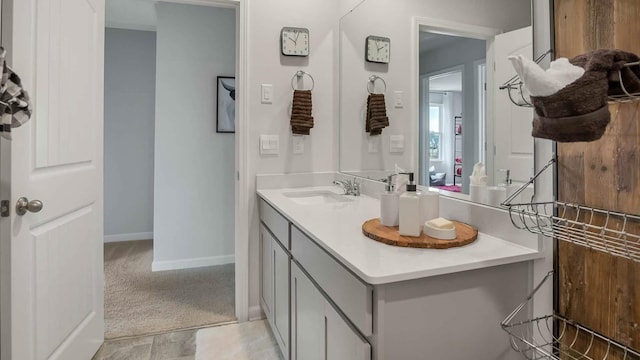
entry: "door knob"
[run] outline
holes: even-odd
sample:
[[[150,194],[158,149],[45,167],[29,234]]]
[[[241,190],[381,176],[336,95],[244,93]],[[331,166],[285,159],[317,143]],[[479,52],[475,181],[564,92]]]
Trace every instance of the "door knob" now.
[[[27,211],[34,213],[39,212],[43,207],[43,203],[39,200],[35,200],[29,201],[26,197],[22,197],[18,199],[16,206],[16,213],[21,216],[26,214]]]

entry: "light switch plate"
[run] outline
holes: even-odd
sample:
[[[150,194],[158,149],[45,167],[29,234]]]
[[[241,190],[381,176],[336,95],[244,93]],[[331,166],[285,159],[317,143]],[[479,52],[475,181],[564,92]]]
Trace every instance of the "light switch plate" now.
[[[273,85],[271,84],[262,84],[261,87],[261,103],[266,104],[271,104],[273,100]]]
[[[404,104],[403,99],[403,91],[394,91],[394,104],[395,108],[403,108]]]
[[[391,135],[389,138],[389,149],[390,153],[400,153],[404,152],[405,143],[404,140],[404,135]]]
[[[277,155],[279,152],[279,135],[260,135],[260,155]]]
[[[379,149],[378,142],[378,136],[374,137],[369,137],[368,140],[368,153],[378,153],[378,147]]]
[[[300,135],[295,135],[292,137],[293,147],[293,154],[300,154],[304,153],[304,136]]]

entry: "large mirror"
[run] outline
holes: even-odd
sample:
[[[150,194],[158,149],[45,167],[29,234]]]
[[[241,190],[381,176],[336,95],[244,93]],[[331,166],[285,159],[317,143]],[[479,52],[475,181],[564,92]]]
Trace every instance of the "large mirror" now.
[[[511,183],[508,191],[529,180],[533,172],[533,139],[531,135],[532,110],[511,103],[508,92],[498,88],[516,74],[506,58],[514,53],[532,57],[531,0],[438,1],[434,0],[364,0],[340,19],[340,62],[339,66],[340,106],[339,149],[340,171],[351,175],[380,180],[399,169],[415,172],[418,184],[441,190],[442,194],[469,199],[470,179],[475,164],[484,163],[488,186],[502,186]],[[380,112],[379,96],[369,94],[383,94],[387,112]],[[388,64],[384,62],[385,52],[387,48],[390,53]],[[389,39],[389,47],[384,42],[384,38]]]

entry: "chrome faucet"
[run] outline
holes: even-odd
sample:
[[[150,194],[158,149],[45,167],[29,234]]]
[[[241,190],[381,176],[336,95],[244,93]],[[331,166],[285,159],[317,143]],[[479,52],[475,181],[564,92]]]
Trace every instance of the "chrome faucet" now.
[[[347,195],[360,196],[361,191],[360,190],[360,183],[356,181],[355,177],[353,180],[335,180],[333,183],[336,185],[340,185],[344,192],[344,195]]]

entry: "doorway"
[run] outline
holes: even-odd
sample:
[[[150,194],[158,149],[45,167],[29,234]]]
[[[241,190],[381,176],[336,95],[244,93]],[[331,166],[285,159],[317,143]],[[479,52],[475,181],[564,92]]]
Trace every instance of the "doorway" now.
[[[207,326],[235,320],[234,220],[235,154],[235,134],[227,118],[220,122],[221,115],[234,116],[233,112],[219,112],[219,102],[234,107],[236,56],[236,8],[148,1],[148,17],[139,17],[129,26],[124,25],[131,2],[107,2],[105,45],[105,249],[105,338],[110,339]]]
[[[420,153],[418,158],[420,171],[420,184],[455,193],[468,193],[469,176],[474,164],[481,162],[485,159],[486,80],[486,61],[489,36],[445,31],[442,27],[432,29],[426,26],[420,26],[418,59],[420,78],[419,124],[420,132]]]

